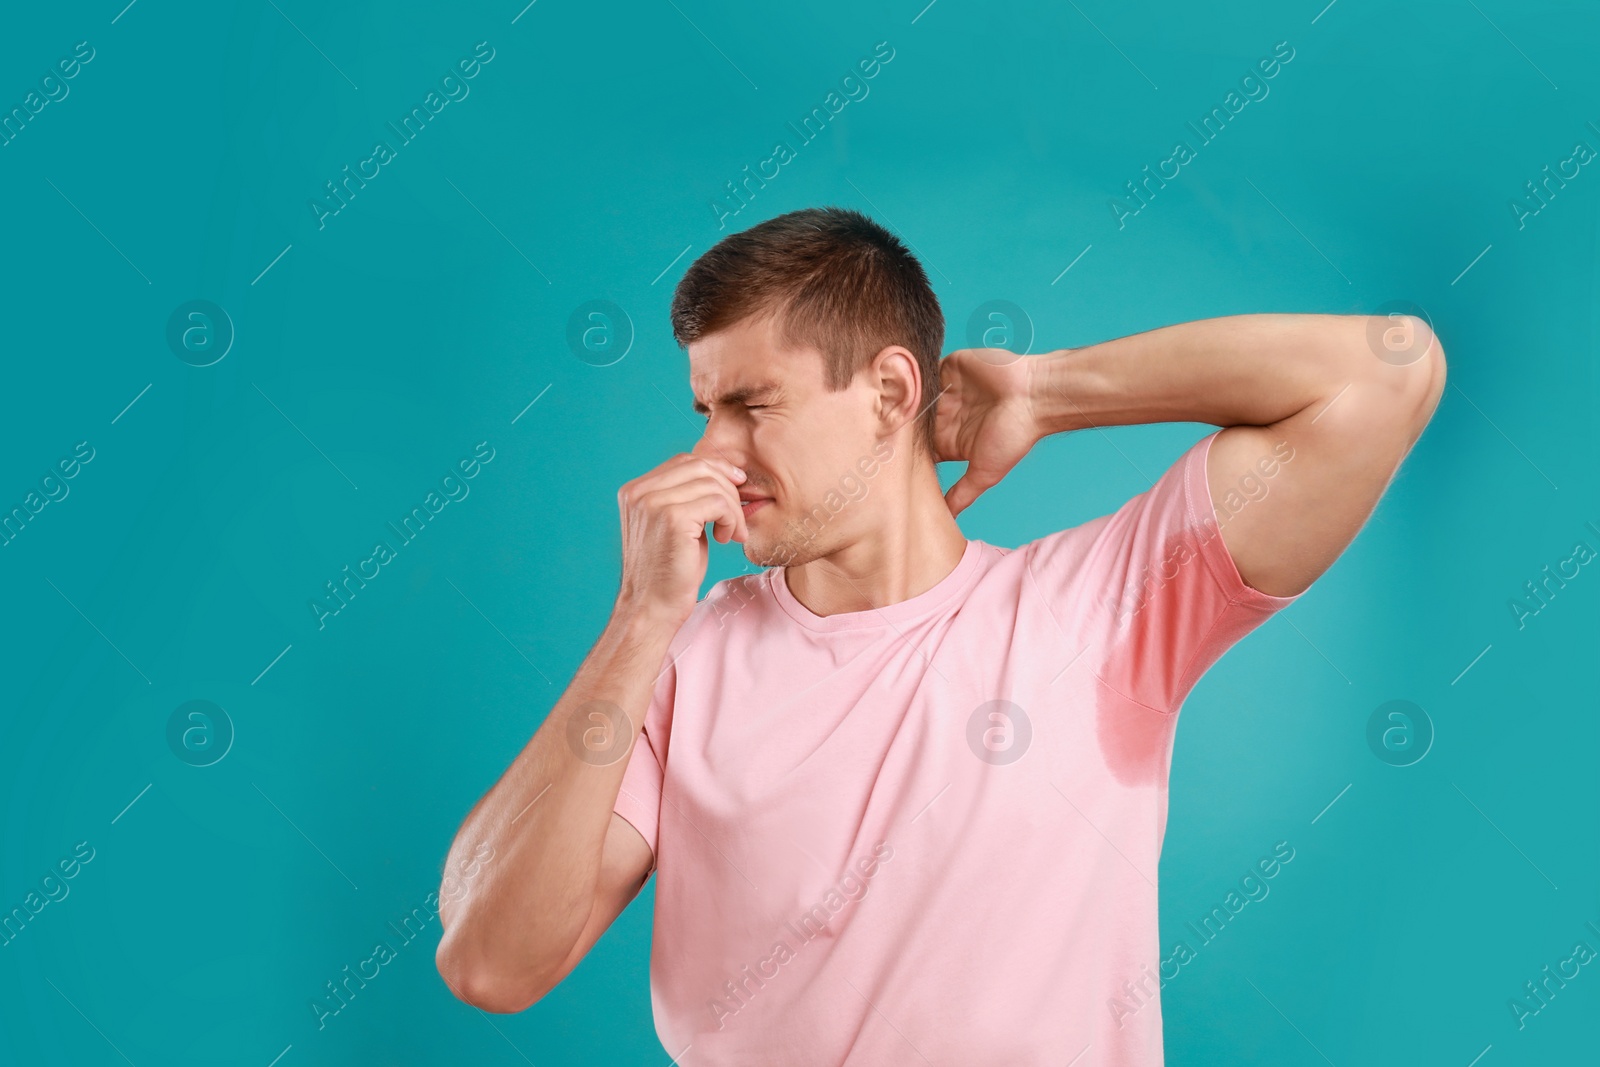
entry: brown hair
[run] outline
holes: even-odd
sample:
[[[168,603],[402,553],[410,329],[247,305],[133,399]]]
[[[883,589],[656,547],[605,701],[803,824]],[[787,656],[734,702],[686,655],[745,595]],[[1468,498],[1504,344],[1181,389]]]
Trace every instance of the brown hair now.
[[[756,314],[775,313],[784,344],[814,346],[825,355],[825,383],[830,391],[844,390],[864,366],[888,344],[902,345],[915,356],[923,378],[916,444],[934,456],[933,430],[944,329],[943,315],[921,264],[892,234],[859,211],[828,206],[789,212],[723,238],[690,266],[676,288],[670,311],[674,336],[680,348]]]

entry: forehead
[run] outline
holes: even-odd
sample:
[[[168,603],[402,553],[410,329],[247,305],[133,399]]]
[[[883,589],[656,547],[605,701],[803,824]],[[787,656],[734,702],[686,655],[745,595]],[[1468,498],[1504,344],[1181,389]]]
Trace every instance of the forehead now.
[[[764,317],[734,324],[689,345],[690,382],[694,397],[694,410],[705,415],[715,403],[762,402],[779,394],[793,394],[806,391],[814,378],[817,384],[822,380],[822,354],[813,348],[781,345],[774,320]]]

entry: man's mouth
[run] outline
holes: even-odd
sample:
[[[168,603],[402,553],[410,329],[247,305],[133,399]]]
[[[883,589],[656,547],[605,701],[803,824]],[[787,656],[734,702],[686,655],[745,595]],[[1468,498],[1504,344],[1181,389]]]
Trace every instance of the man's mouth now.
[[[748,517],[764,506],[772,502],[772,498],[768,497],[755,497],[747,498],[741,495],[741,509],[744,515]]]

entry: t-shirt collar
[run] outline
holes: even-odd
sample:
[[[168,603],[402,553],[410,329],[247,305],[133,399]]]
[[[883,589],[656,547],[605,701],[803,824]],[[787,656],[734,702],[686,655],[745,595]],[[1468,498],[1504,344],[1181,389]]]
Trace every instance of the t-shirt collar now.
[[[790,590],[782,566],[767,569],[767,584],[782,609],[799,624],[813,631],[831,631],[878,628],[898,624],[940,609],[963,591],[977,570],[982,554],[983,542],[969,538],[955,568],[932,587],[906,600],[881,607],[824,616],[817,615],[799,601]]]

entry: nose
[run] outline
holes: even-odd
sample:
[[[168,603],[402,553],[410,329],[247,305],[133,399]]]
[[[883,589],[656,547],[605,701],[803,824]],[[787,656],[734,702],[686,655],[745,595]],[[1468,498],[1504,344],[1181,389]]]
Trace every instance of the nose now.
[[[745,467],[743,450],[727,431],[723,430],[715,413],[706,426],[699,441],[690,450],[691,454],[699,457],[720,459],[740,467]]]

